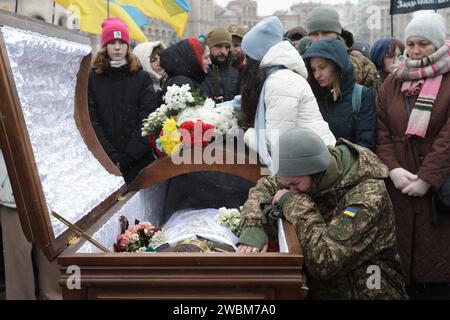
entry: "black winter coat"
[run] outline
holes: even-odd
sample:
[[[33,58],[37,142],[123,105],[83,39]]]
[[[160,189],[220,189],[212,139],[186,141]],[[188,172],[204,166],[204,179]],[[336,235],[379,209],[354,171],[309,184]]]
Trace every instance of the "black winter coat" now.
[[[233,67],[232,67],[229,62],[224,64],[218,64],[218,63],[210,65],[206,79],[202,85],[204,91],[208,97],[212,98],[216,97],[223,96],[223,101],[217,101],[218,103],[233,100],[234,97],[239,94],[239,72]]]
[[[199,89],[203,96],[207,94],[202,90],[201,86],[206,77],[206,75],[196,57],[194,51],[187,38],[171,46],[165,50],[161,56],[160,64],[165,70],[168,77],[162,81],[162,96],[167,92],[167,88],[173,85],[181,86],[187,83],[190,87],[192,92]]]
[[[92,69],[90,70],[88,91],[89,111],[92,124],[99,141],[110,158],[115,164],[119,163],[122,172],[127,183],[129,183],[136,177],[140,170],[152,161],[152,148],[146,138],[141,136],[141,129],[142,120],[157,108],[158,101],[153,89],[151,77],[141,69],[135,73],[130,73],[128,65],[118,68],[108,68],[104,73],[99,75]]]
[[[324,119],[329,125],[331,131],[337,139],[344,138],[356,144],[370,149],[375,151],[377,132],[377,118],[375,104],[375,94],[369,89],[364,87],[362,93],[360,111],[355,115],[353,111],[352,100],[352,95],[356,80],[354,70],[346,49],[340,41],[336,40],[324,40],[313,43],[304,54],[303,58],[306,59],[309,71],[311,85],[322,115]],[[324,88],[319,86],[317,82],[313,77],[309,61],[311,57],[321,57],[333,61],[338,67],[341,73],[340,88],[341,94],[337,101],[333,101],[333,94],[329,87]]]

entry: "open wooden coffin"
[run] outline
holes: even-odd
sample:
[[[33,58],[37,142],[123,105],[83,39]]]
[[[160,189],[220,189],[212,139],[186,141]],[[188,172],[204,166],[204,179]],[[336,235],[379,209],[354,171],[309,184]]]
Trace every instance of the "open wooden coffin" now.
[[[87,106],[87,84],[91,50],[88,39],[83,35],[5,12],[0,12],[0,140],[14,192],[23,229],[28,239],[38,245],[50,260],[57,259],[61,272],[60,281],[65,299],[299,299],[305,296],[307,289],[303,282],[302,269],[303,258],[294,229],[289,223],[279,221],[279,234],[280,252],[253,254],[221,253],[145,253],[139,254],[113,253],[113,246],[119,233],[119,217],[124,214],[131,222],[135,219],[151,221],[155,225],[163,223],[166,218],[161,215],[169,178],[200,171],[214,171],[223,172],[255,182],[260,176],[260,167],[256,165],[174,165],[170,159],[158,160],[142,171],[132,188],[128,189],[118,170],[109,159],[99,143],[90,123]],[[79,236],[49,214],[53,210],[85,231],[112,252],[104,253],[86,241],[73,241]],[[80,287],[66,286],[74,266],[80,269]]]

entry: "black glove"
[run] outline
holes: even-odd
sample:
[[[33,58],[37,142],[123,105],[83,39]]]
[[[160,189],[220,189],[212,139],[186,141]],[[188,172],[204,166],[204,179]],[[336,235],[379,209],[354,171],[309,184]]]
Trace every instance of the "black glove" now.
[[[109,156],[111,160],[114,164],[115,165],[117,166],[120,162],[120,155],[122,154],[115,152],[109,155]]]
[[[109,155],[109,156],[112,161],[116,166],[118,165],[120,170],[122,171],[130,167],[131,165],[134,161],[134,159],[125,153],[121,153],[115,152]]]
[[[120,161],[119,159],[120,170],[125,170],[129,168],[134,161],[134,159],[125,153],[121,153],[123,154],[120,154]]]

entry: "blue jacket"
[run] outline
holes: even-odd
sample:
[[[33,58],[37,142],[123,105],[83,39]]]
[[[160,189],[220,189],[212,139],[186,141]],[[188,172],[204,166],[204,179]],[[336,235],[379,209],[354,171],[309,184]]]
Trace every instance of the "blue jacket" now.
[[[345,47],[339,40],[332,40],[324,40],[313,43],[304,54],[303,58],[306,60],[309,71],[309,80],[323,117],[328,123],[332,132],[336,138],[344,138],[358,145],[374,150],[376,144],[377,128],[377,119],[375,105],[375,95],[371,90],[365,87],[363,89],[361,100],[360,112],[354,115],[352,103],[352,95],[356,80],[353,67]],[[310,68],[310,57],[321,57],[333,61],[340,70],[341,74],[340,87],[341,94],[337,101],[333,101],[333,95],[329,87],[320,87],[314,78]]]

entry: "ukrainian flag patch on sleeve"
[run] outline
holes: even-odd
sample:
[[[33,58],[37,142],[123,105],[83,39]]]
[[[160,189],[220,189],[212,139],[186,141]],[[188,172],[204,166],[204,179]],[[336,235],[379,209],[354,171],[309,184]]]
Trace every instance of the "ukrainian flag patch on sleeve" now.
[[[357,215],[358,211],[356,208],[348,207],[344,209],[343,214],[348,216],[352,218],[353,218]]]

